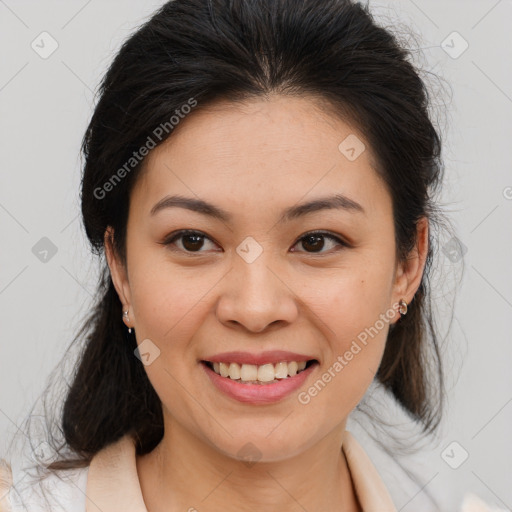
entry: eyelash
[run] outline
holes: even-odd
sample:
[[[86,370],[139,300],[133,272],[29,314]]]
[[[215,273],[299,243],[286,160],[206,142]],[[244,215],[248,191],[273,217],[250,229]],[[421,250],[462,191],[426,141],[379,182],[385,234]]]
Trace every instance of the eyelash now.
[[[324,231],[313,231],[303,234],[294,244],[294,246],[309,236],[313,236],[315,235],[324,237],[339,243],[343,248],[347,248],[351,247],[350,244],[339,237]],[[164,241],[160,243],[165,246],[170,246],[177,240],[187,235],[198,235],[213,242],[207,235],[199,231],[191,230],[181,230],[170,235]],[[188,255],[198,255],[205,251],[189,251],[178,249],[171,249],[174,250],[183,252]],[[319,252],[310,252],[304,251],[308,254],[319,256],[326,254],[332,254],[332,251],[327,253]]]

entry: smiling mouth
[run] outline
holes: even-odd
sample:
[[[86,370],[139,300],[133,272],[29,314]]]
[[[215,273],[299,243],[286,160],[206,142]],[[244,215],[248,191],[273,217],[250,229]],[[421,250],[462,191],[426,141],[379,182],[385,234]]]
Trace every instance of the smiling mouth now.
[[[308,368],[315,364],[319,364],[315,358],[307,361],[291,361],[287,362],[285,361],[274,364],[257,365],[232,363],[224,363],[212,362],[203,360],[201,363],[222,377],[244,384],[271,384],[291,378],[296,375],[301,373]]]

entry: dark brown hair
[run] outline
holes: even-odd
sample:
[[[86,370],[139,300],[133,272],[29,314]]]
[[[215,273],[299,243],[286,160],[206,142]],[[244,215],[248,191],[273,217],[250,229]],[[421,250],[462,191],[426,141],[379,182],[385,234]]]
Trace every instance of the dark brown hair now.
[[[428,91],[407,51],[390,31],[377,25],[366,6],[347,0],[176,0],[166,3],[124,43],[99,86],[99,98],[82,143],[84,162],[81,199],[84,228],[93,250],[101,261],[101,273],[95,305],[75,340],[82,348],[59,415],[60,446],[54,446],[60,458],[47,467],[51,470],[86,466],[97,451],[129,432],[137,438],[137,454],[149,453],[163,437],[162,405],[135,353],[136,341],[122,322],[121,305],[104,258],[104,234],[108,226],[114,227],[114,247],[125,262],[125,237],[130,194],[144,160],[127,169],[126,164],[151,136],[157,146],[173,134],[168,121],[193,98],[199,109],[221,98],[234,102],[275,93],[286,95],[310,95],[330,102],[332,112],[359,126],[378,161],[378,171],[388,187],[393,203],[397,254],[404,259],[415,243],[417,220],[428,216],[431,227],[438,215],[433,198],[442,178],[441,140],[430,119]],[[435,240],[430,233],[430,245],[423,279],[406,316],[391,328],[377,378],[426,432],[434,431],[442,415],[443,377],[438,339],[430,305],[429,282]],[[161,125],[169,128],[157,137],[154,130]],[[115,174],[122,179],[112,181]]]

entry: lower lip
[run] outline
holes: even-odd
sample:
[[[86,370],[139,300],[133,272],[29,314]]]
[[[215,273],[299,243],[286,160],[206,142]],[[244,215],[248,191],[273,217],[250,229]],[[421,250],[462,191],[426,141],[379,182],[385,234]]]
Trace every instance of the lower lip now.
[[[244,384],[238,381],[233,380],[228,377],[223,377],[212,370],[209,366],[204,363],[200,363],[213,384],[222,392],[231,397],[241,402],[255,404],[262,404],[273,403],[283,399],[299,388],[318,365],[316,361],[307,368],[294,376],[283,379],[275,383],[269,384]]]

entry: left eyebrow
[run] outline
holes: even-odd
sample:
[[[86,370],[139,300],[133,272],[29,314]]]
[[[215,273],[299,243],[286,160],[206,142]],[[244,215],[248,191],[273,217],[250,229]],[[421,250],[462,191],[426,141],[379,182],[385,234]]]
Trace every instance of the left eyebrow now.
[[[366,213],[364,209],[360,204],[344,195],[340,194],[336,194],[336,195],[320,198],[288,208],[284,212],[280,222],[289,222],[305,215],[324,210],[333,209],[344,210],[350,212]]]
[[[356,213],[365,213],[364,208],[357,202],[341,194],[320,198],[285,209],[279,222],[288,222],[309,214],[323,210],[334,209],[338,209]],[[153,206],[150,212],[151,216],[164,209],[175,207],[187,209],[222,221],[227,223],[231,221],[233,217],[230,213],[212,204],[200,199],[184,197],[184,196],[175,195],[165,197]]]

